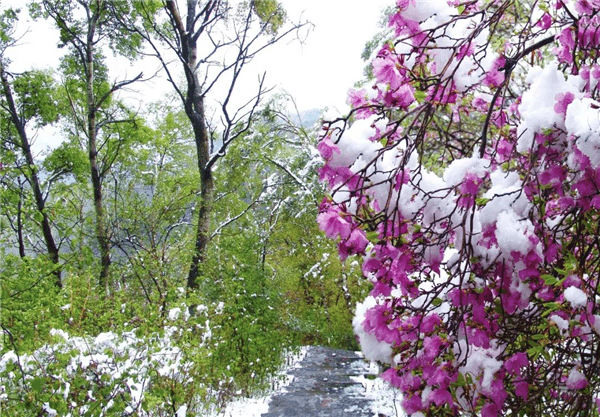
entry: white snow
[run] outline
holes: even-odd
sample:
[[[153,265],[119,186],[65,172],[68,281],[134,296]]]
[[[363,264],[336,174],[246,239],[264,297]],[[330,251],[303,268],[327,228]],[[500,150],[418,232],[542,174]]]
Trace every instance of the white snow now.
[[[557,326],[561,331],[561,333],[568,331],[569,327],[569,321],[564,319],[558,315],[554,314],[550,316],[550,321],[556,324]]]
[[[508,258],[513,251],[526,255],[532,247],[529,237],[534,235],[534,229],[533,225],[529,219],[519,219],[513,210],[507,210],[498,214],[495,236],[498,242],[498,246]]]
[[[589,98],[575,99],[568,107],[566,115],[565,124],[568,134],[577,136],[576,145],[581,152],[588,157],[593,168],[598,168],[600,165],[600,103]]]
[[[583,308],[587,305],[588,300],[586,294],[580,289],[573,286],[569,286],[564,292],[564,297],[571,305],[574,309]]]
[[[529,89],[523,94],[521,103],[519,109],[522,119],[517,131],[518,140],[517,151],[522,152],[530,150],[533,145],[533,140],[535,133],[540,131],[545,128],[551,128],[555,127],[564,128],[563,115],[555,112],[554,107],[557,94],[569,92],[573,92],[576,98],[580,94],[565,80],[563,72],[559,70],[556,61],[543,68],[537,66],[532,68],[529,72],[525,82],[531,84]]]

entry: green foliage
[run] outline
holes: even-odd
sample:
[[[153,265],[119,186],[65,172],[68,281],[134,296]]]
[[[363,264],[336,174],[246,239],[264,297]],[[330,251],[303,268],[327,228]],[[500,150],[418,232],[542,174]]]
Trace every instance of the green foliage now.
[[[268,103],[258,122],[227,149],[227,155],[217,163],[226,169],[215,170],[216,198],[212,223],[213,241],[202,268],[200,287],[194,294],[183,291],[194,242],[194,204],[198,204],[199,180],[193,135],[186,114],[179,108],[164,103],[146,106],[142,116],[111,95],[114,86],[101,44],[132,59],[141,45],[139,37],[124,32],[116,17],[138,18],[138,13],[156,13],[163,2],[71,2],[64,0],[32,2],[31,15],[53,19],[60,33],[60,47],[67,49],[60,66],[62,79],[59,88],[51,72],[31,71],[11,79],[23,116],[41,129],[55,123],[66,141],[48,153],[37,167],[25,163],[7,116],[0,119],[1,143],[0,233],[11,245],[19,233],[27,235],[23,257],[10,253],[0,258],[2,301],[2,336],[0,373],[7,395],[0,394],[0,406],[7,415],[39,416],[47,406],[62,415],[134,414],[172,415],[182,407],[194,414],[207,407],[220,407],[234,395],[249,395],[266,388],[281,364],[284,354],[298,344],[323,344],[356,349],[350,325],[354,301],[367,290],[356,283],[357,265],[340,263],[334,256],[332,243],[323,239],[314,222],[321,189],[315,178],[315,136],[305,127],[294,125],[279,102]],[[99,165],[112,261],[109,291],[105,295],[98,286],[99,264],[90,173],[87,124],[89,112],[88,88],[93,89]],[[58,291],[50,277],[55,266],[42,253],[39,218],[26,177],[33,169],[41,176],[47,212],[60,249],[63,288]],[[276,0],[254,0],[243,5],[253,18],[258,18],[267,34],[275,36],[287,19],[285,11]],[[93,85],[85,85],[86,11],[98,18],[93,51]],[[0,20],[0,42],[9,43],[12,17],[6,12]],[[174,355],[170,363],[161,362],[156,355],[168,347]],[[143,399],[137,396],[143,386]]]
[[[30,351],[49,341],[49,329],[62,327],[60,309],[62,302],[62,295],[59,294],[50,277],[54,266],[46,257],[42,256],[21,258],[12,254],[4,254],[3,259],[0,265],[0,283],[2,298],[2,312],[0,321],[3,329],[2,352],[13,349]]]
[[[37,128],[57,121],[59,113],[57,104],[57,89],[52,74],[47,71],[41,71],[35,70],[21,74],[15,78],[12,86],[15,94],[20,106],[20,115],[26,121],[35,120]]]
[[[265,25],[268,33],[275,36],[279,30],[287,20],[287,13],[281,4],[276,0],[251,0],[251,6],[263,25]]]

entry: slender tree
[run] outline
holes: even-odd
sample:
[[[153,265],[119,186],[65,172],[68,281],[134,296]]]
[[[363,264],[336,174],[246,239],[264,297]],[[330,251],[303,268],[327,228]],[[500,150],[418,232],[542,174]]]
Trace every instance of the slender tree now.
[[[197,166],[200,176],[200,187],[196,209],[197,221],[194,248],[186,286],[191,290],[197,288],[201,264],[204,260],[211,235],[211,218],[213,210],[215,185],[212,171],[231,143],[243,136],[256,119],[258,106],[266,92],[264,75],[259,77],[257,92],[240,106],[233,102],[240,102],[240,78],[248,63],[264,50],[304,26],[298,23],[285,28],[285,12],[275,0],[256,0],[241,3],[239,10],[234,10],[227,1],[211,0],[204,2],[188,0],[183,15],[176,1],[164,1],[163,15],[156,15],[151,3],[140,2],[139,9],[146,19],[145,25],[136,29],[151,45],[155,55],[160,61],[171,84],[181,100],[193,130],[197,156]],[[213,121],[207,114],[206,101],[209,94],[218,100],[217,112],[221,126],[210,125]],[[180,87],[173,64],[166,57],[164,47],[174,52],[185,77],[185,87]],[[133,27],[124,22],[125,27]]]
[[[132,10],[129,3],[125,1],[90,0],[74,2],[63,0],[46,0],[32,3],[31,9],[35,17],[42,15],[53,20],[60,33],[60,47],[68,46],[69,52],[63,60],[62,68],[68,78],[65,83],[66,91],[70,103],[73,123],[86,140],[93,196],[93,202],[96,218],[96,237],[101,260],[101,270],[99,278],[99,286],[106,292],[109,286],[109,271],[111,263],[111,239],[108,215],[103,188],[103,182],[111,163],[104,163],[100,157],[100,152],[107,138],[101,133],[113,124],[132,122],[132,118],[118,119],[110,112],[105,110],[118,90],[141,79],[141,73],[134,78],[123,80],[109,84],[108,73],[102,58],[103,47],[109,47],[114,51],[129,58],[135,57],[141,40],[138,35],[124,30],[118,25],[114,24],[114,15],[129,14]]]
[[[18,150],[26,162],[20,166],[20,170],[26,179],[28,187],[33,194],[36,209],[48,257],[54,265],[53,273],[57,287],[62,288],[59,250],[52,228],[52,222],[46,209],[46,202],[48,195],[43,192],[43,185],[38,174],[39,166],[34,157],[30,139],[27,131],[28,123],[33,122],[39,127],[55,122],[58,118],[58,112],[55,105],[54,94],[56,87],[52,78],[49,74],[39,71],[34,71],[14,76],[8,70],[8,60],[5,56],[6,49],[14,44],[13,32],[15,27],[16,13],[11,10],[6,10],[2,16],[2,21],[0,25],[0,77],[2,88],[2,97],[0,105],[3,116],[10,120],[15,135],[10,131],[4,132],[1,146],[6,149],[13,149]],[[20,256],[24,257],[26,253],[23,235],[23,196],[25,192],[24,184],[19,183],[19,197],[17,211],[17,221],[14,227],[18,235],[19,251]]]

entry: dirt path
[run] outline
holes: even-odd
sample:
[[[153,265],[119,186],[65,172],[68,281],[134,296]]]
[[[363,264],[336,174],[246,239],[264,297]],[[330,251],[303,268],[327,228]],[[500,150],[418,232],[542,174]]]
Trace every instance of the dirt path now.
[[[309,347],[305,357],[296,368],[288,372],[295,378],[282,392],[274,394],[269,405],[269,411],[261,417],[291,417],[296,416],[303,417],[307,416],[324,417],[371,417],[375,414],[371,410],[371,400],[367,399],[364,386],[360,381],[360,376],[369,375],[369,366],[356,352],[320,347]]]

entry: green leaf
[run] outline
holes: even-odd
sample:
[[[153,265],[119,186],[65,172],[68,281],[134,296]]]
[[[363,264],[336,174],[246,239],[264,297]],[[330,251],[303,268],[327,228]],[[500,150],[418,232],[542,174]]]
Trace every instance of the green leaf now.
[[[444,301],[440,298],[435,298],[432,302],[433,305],[437,307],[438,306],[442,304],[443,302]]]
[[[544,281],[546,284],[551,286],[557,283],[558,281],[558,279],[550,275],[549,275],[546,274],[541,276]]]
[[[476,199],[476,205],[482,207],[480,206],[485,206],[490,200],[489,198],[480,197]]]
[[[415,91],[414,96],[417,101],[418,102],[420,103],[424,101],[427,96],[426,92],[422,91]]]
[[[33,215],[36,222],[41,223],[43,220],[43,216],[41,212],[37,211],[33,213],[35,214]]]
[[[543,350],[543,346],[539,345],[537,345],[527,350],[527,353],[529,357],[531,357],[532,360],[534,360],[541,354]]]
[[[45,382],[44,378],[37,377],[39,378],[34,378],[31,382],[31,386],[32,390],[38,393],[40,393],[45,383]]]
[[[367,239],[372,243],[377,243],[379,240],[379,232],[375,231],[370,231],[366,233],[366,235]]]

